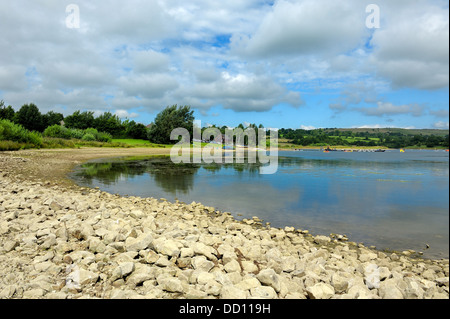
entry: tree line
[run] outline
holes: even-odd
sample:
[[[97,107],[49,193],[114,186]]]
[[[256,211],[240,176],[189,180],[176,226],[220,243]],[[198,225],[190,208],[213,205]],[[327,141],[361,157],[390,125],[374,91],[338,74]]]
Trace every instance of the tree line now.
[[[327,145],[332,146],[365,146],[370,147],[377,146],[391,148],[420,147],[434,148],[439,147],[449,148],[449,135],[423,134],[414,134],[410,133],[406,130],[401,132],[390,131],[384,132],[355,132],[350,130],[328,129],[316,129],[312,130],[296,129],[283,129],[278,131],[280,137],[288,140],[295,145],[304,146],[323,146]]]
[[[48,128],[57,125],[61,126],[63,124],[66,129],[81,130],[92,129],[109,134],[114,138],[124,138],[147,139],[147,129],[145,125],[136,122],[132,120],[122,120],[116,115],[109,112],[105,112],[97,117],[94,116],[94,112],[90,111],[83,111],[77,110],[72,114],[65,117],[62,113],[52,111],[42,114],[37,106],[32,103],[24,105],[16,112],[11,105],[6,107],[3,101],[0,101],[0,119],[5,119],[22,126],[28,130],[42,133]]]

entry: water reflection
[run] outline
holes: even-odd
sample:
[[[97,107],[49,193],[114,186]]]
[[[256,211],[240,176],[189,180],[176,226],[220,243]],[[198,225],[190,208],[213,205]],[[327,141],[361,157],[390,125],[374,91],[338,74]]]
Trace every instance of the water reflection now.
[[[154,157],[150,159],[136,159],[130,158],[116,159],[106,162],[101,162],[95,161],[84,164],[75,172],[73,176],[87,186],[92,186],[99,183],[105,186],[115,185],[120,181],[124,181],[134,179],[139,176],[150,175],[155,184],[167,192],[175,194],[180,193],[187,194],[194,188],[194,176],[200,167],[198,164],[174,164],[166,157]]]
[[[182,163],[174,164],[168,156],[154,156],[150,157],[128,157],[117,159],[94,161],[83,164],[72,174],[73,178],[85,185],[92,187],[97,184],[105,186],[110,186],[115,185],[119,182],[134,179],[139,176],[147,175],[162,189],[166,192],[175,195],[184,194],[188,194],[193,190],[194,184],[194,177],[200,169],[214,175],[216,173],[229,170],[231,174],[236,174],[236,176],[250,176],[254,177],[259,175],[260,164],[256,163],[226,163],[220,164],[216,163],[204,164]]]

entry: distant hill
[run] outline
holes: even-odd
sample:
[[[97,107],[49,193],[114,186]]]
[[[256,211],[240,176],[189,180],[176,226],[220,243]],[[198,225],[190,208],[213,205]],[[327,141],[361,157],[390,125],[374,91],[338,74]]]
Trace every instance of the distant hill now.
[[[329,132],[338,130],[342,132],[346,131],[350,131],[355,133],[359,133],[364,132],[372,134],[381,133],[400,133],[406,135],[430,135],[445,136],[449,134],[449,130],[437,129],[415,129],[393,128],[326,128],[322,129],[325,133],[329,133]]]
[[[449,148],[449,130],[429,129],[412,129],[390,128],[321,128],[319,129],[310,130],[296,129],[280,129],[278,132],[281,139],[285,142],[296,145],[307,146],[352,146],[375,147],[400,148],[410,147],[413,148]]]

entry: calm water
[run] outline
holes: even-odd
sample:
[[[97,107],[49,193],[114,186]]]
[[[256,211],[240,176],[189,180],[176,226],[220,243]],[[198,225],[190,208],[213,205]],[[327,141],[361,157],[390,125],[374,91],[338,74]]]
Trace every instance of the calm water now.
[[[188,203],[195,201],[231,213],[239,219],[257,216],[277,227],[291,226],[309,230],[314,234],[328,235],[332,233],[346,234],[350,240],[383,249],[424,251],[424,256],[430,258],[449,258],[449,154],[443,151],[390,151],[379,153],[299,151],[295,152],[279,152],[278,173],[271,175],[261,175],[257,164],[187,164],[175,165],[166,157],[102,160],[90,162],[79,167],[73,172],[72,177],[80,185],[99,188],[110,193],[148,197],[165,198],[171,201],[176,199]],[[431,246],[425,250],[426,244]]]

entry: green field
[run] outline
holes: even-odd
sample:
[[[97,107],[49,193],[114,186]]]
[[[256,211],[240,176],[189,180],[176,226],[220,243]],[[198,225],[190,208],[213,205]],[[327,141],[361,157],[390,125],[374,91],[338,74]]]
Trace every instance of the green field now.
[[[113,139],[112,142],[115,143],[122,143],[128,145],[132,147],[144,147],[161,148],[165,148],[166,146],[167,145],[157,144],[151,143],[150,141],[141,139]]]
[[[339,138],[339,137],[343,139],[344,140],[349,143],[353,143],[357,141],[368,141],[372,140],[374,141],[378,141],[381,139],[374,137],[368,137],[367,139],[364,137],[355,137],[337,136],[328,136],[331,138]]]
[[[384,133],[399,133],[403,135],[422,135],[426,136],[431,135],[444,136],[449,134],[449,129],[414,129],[392,128],[325,128],[327,129],[322,129],[324,133],[328,133],[337,130],[341,132],[347,132],[349,131],[353,133],[367,133],[371,134]]]

